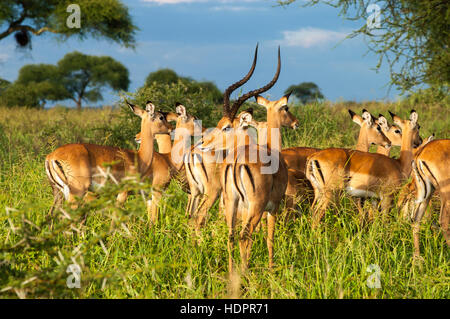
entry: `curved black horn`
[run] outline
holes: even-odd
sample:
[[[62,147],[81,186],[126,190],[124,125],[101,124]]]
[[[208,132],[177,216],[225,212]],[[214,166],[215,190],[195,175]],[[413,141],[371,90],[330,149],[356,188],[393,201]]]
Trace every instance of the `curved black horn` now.
[[[277,70],[273,78],[268,84],[263,87],[249,92],[243,95],[237,100],[236,100],[231,108],[230,113],[230,118],[234,118],[240,106],[248,99],[254,96],[256,96],[270,89],[275,84],[278,79],[280,73],[281,67],[280,47],[278,47],[278,63]]]
[[[249,80],[253,73],[254,72],[257,60],[258,44],[258,42],[255,49],[255,52],[252,66],[247,75],[240,80],[231,85],[226,89],[224,93],[224,97],[223,108],[224,116],[229,116],[230,114],[230,96],[232,92],[244,84]]]

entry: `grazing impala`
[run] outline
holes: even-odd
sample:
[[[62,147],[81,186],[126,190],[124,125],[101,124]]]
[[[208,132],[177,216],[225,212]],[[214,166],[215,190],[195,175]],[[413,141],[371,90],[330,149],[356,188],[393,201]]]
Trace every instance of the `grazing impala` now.
[[[315,197],[313,205],[313,227],[317,226],[324,215],[330,201],[336,192],[346,190],[350,195],[360,198],[378,198],[383,211],[388,211],[392,204],[393,194],[403,181],[409,177],[411,171],[412,149],[422,143],[419,133],[418,116],[413,109],[409,120],[403,120],[394,114],[390,113],[394,121],[402,130],[402,137],[401,154],[399,159],[392,159],[384,155],[343,149],[331,148],[316,153],[308,157],[306,174],[314,189]]]
[[[264,212],[268,210],[268,229],[267,244],[269,252],[269,267],[273,266],[273,245],[275,221],[275,216],[278,211],[279,205],[284,195],[287,183],[287,168],[280,154],[281,142],[280,130],[281,120],[277,113],[286,111],[287,100],[286,96],[277,101],[268,101],[258,96],[256,101],[267,108],[267,140],[265,145],[252,144],[246,143],[240,146],[235,146],[233,150],[233,160],[221,165],[220,181],[223,193],[224,210],[228,227],[229,272],[231,276],[234,266],[232,255],[234,247],[234,236],[237,217],[242,216],[242,228],[239,238],[239,244],[243,270],[247,269],[252,243],[252,234],[259,222]],[[224,116],[219,122],[211,139],[203,141],[202,148],[212,147],[217,149],[223,147],[223,138],[228,139],[230,134],[239,134],[230,130],[236,109],[228,110],[224,107]],[[278,52],[278,65],[276,73],[271,82],[261,89],[249,92],[246,96],[256,96],[272,87],[278,79],[281,66],[280,50]]]
[[[54,205],[56,205],[61,192],[69,203],[75,204],[76,197],[85,198],[89,190],[93,190],[97,185],[101,185],[106,181],[103,173],[105,164],[111,164],[111,174],[116,180],[120,180],[127,175],[136,174],[150,178],[153,187],[152,192],[153,201],[147,207],[149,218],[152,222],[156,218],[158,199],[159,201],[158,188],[166,184],[169,177],[169,166],[166,160],[153,150],[154,134],[169,134],[172,128],[162,112],[155,111],[155,107],[151,102],[147,102],[146,111],[127,102],[132,112],[141,118],[141,145],[138,152],[114,147],[82,143],[78,144],[68,144],[58,148],[47,156],[45,162],[46,171],[55,195]],[[123,202],[127,196],[127,190],[118,194],[118,201]]]
[[[306,176],[306,163],[307,157],[321,150],[320,149],[307,147],[291,147],[281,151],[288,168],[288,185],[286,191],[286,208],[294,209],[294,199],[299,197],[310,201],[313,188]],[[384,152],[385,149],[389,150],[391,141],[382,133],[384,132],[378,123],[368,111],[363,109],[361,117],[351,110],[348,111],[352,120],[361,127],[355,149],[364,152],[368,152],[370,145],[375,144]],[[392,130],[388,128],[387,131]]]
[[[414,258],[420,258],[420,244],[419,237],[420,223],[428,204],[434,191],[438,189],[441,200],[441,205],[439,222],[448,246],[450,246],[450,230],[449,226],[450,222],[450,169],[449,165],[450,161],[450,139],[442,139],[429,142],[414,158],[412,166],[417,190],[416,199],[417,206],[413,216]]]

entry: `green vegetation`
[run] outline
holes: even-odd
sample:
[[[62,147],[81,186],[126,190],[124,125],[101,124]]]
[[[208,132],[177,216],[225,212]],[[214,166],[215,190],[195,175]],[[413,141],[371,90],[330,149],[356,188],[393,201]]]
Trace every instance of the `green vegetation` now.
[[[432,227],[437,218],[438,204],[432,220],[424,222],[421,239],[423,262],[419,265],[412,265],[413,245],[410,224],[400,219],[395,208],[386,221],[377,219],[367,228],[359,229],[356,210],[348,198],[343,198],[339,209],[331,208],[321,227],[315,231],[311,230],[310,213],[306,206],[303,216],[290,223],[277,225],[273,271],[267,270],[268,258],[263,231],[255,233],[249,271],[236,280],[243,288],[237,289],[229,286],[227,270],[226,226],[222,216],[218,216],[216,203],[211,213],[211,217],[198,242],[194,238],[184,213],[188,198],[174,181],[169,188],[163,200],[159,222],[153,229],[148,227],[144,201],[139,190],[148,190],[150,186],[129,180],[123,185],[108,184],[101,191],[97,199],[74,211],[67,207],[48,220],[46,215],[54,199],[44,169],[44,157],[58,146],[73,142],[85,142],[134,148],[133,136],[138,130],[138,119],[130,116],[122,109],[84,109],[80,112],[58,107],[47,110],[16,108],[0,108],[0,235],[0,298],[28,297],[131,298],[220,298],[232,295],[244,298],[450,298],[450,252],[440,231]],[[413,106],[418,111],[422,137],[435,132],[437,138],[450,138],[449,104],[375,103],[335,103],[324,102],[290,107],[301,122],[298,130],[284,130],[283,146],[351,146],[355,144],[358,128],[349,118],[347,108],[359,113],[364,107],[376,115],[390,110],[405,117]],[[81,289],[66,287],[67,268],[74,260],[81,266]],[[366,282],[371,273],[366,270],[373,263],[381,268],[381,289],[368,288]],[[115,196],[125,186],[137,194],[129,197],[124,207],[116,207]],[[86,225],[80,227],[79,220],[84,211],[89,213]],[[129,96],[139,101],[147,96]],[[187,101],[195,109],[196,101]],[[172,101],[164,107],[173,107]]]
[[[31,40],[32,36],[39,36],[45,33],[52,34],[62,41],[74,36],[80,39],[84,39],[90,36],[96,38],[104,38],[116,42],[125,47],[134,47],[135,43],[135,33],[138,29],[133,23],[127,7],[119,0],[79,0],[75,3],[79,6],[82,19],[80,19],[80,27],[71,28],[67,24],[67,20],[73,22],[70,16],[74,11],[67,12],[68,7],[74,1],[66,0],[2,0],[0,4],[0,41],[5,38],[14,34],[18,46],[31,48]]]

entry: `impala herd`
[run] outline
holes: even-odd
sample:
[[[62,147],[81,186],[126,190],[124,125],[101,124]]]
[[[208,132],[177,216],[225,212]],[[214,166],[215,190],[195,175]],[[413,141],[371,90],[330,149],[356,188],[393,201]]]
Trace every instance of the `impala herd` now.
[[[157,223],[160,198],[172,179],[176,177],[183,181],[183,189],[188,195],[187,215],[197,233],[206,224],[210,208],[220,196],[219,210],[224,214],[228,228],[229,272],[234,269],[233,254],[237,221],[243,224],[238,236],[242,270],[247,269],[252,243],[252,234],[263,217],[267,219],[267,244],[269,255],[269,267],[273,267],[273,248],[275,224],[282,199],[288,211],[296,211],[296,199],[302,198],[311,204],[313,227],[317,227],[328,207],[338,194],[345,192],[356,200],[361,222],[370,221],[379,206],[382,217],[392,208],[394,197],[400,192],[399,208],[413,220],[414,257],[420,257],[419,242],[419,226],[433,192],[437,189],[441,200],[440,223],[446,242],[450,245],[450,139],[432,140],[434,136],[423,141],[419,134],[418,113],[412,109],[409,119],[403,119],[390,112],[394,125],[389,125],[387,119],[381,114],[376,118],[364,109],[361,116],[349,110],[351,119],[361,127],[355,149],[335,148],[321,149],[305,147],[281,148],[281,127],[297,128],[301,123],[288,109],[289,94],[276,101],[270,101],[259,95],[268,90],[278,81],[281,65],[280,52],[278,48],[278,66],[273,79],[263,87],[245,93],[231,104],[229,95],[249,80],[255,70],[258,46],[256,48],[252,65],[247,75],[224,90],[223,115],[215,128],[205,131],[181,103],[176,104],[176,113],[157,111],[153,102],[147,102],[144,110],[126,101],[132,112],[141,118],[141,130],[135,137],[140,146],[138,151],[91,144],[70,144],[59,147],[45,158],[45,167],[55,198],[51,213],[64,199],[76,208],[78,198],[89,199],[96,188],[101,187],[109,176],[118,181],[131,174],[137,174],[152,183],[151,199],[147,201],[147,211],[150,224]],[[266,123],[253,120],[253,109],[248,109],[238,114],[239,106],[252,97],[267,110]],[[389,157],[391,146],[401,146],[400,158],[396,159]],[[123,191],[116,196],[119,203],[126,201],[128,191]],[[372,205],[367,217],[363,207],[364,201],[370,201]],[[173,130],[170,121],[176,121],[173,144],[170,134]],[[191,146],[191,137],[200,134],[199,140]],[[372,144],[378,145],[377,153],[369,153]],[[105,164],[108,164],[109,174],[105,174]],[[411,175],[413,181],[403,186]],[[154,148],[155,140],[158,145],[158,153]],[[256,135],[250,128],[256,129]]]

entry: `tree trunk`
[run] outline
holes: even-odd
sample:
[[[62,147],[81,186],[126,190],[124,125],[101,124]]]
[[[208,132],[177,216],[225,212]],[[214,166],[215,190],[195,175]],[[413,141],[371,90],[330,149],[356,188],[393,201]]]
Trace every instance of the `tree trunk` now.
[[[81,98],[79,98],[76,102],[76,106],[78,111],[81,111],[82,106],[81,103]]]

